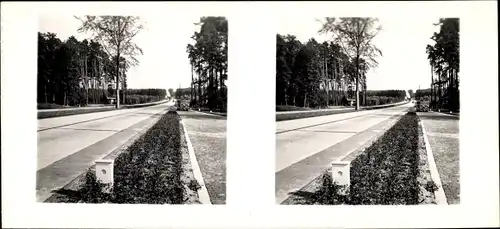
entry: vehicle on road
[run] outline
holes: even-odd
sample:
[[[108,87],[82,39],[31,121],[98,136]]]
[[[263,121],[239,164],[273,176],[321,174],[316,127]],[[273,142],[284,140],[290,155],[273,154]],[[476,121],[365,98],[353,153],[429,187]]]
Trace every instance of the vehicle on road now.
[[[177,110],[182,111],[188,111],[189,109],[189,102],[188,100],[178,99],[176,102],[176,104]]]
[[[418,100],[420,101],[417,101],[415,107],[417,112],[428,112],[429,110],[429,101],[422,100]]]

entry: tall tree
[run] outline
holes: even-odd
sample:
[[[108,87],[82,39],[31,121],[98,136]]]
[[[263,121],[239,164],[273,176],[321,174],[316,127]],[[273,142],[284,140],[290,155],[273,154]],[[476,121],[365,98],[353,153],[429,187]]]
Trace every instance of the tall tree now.
[[[170,97],[174,97],[174,89],[170,88],[169,87],[168,92],[170,96]]]
[[[332,33],[335,43],[339,44],[345,53],[355,65],[356,93],[356,110],[359,110],[359,95],[360,73],[359,74],[360,66],[360,59],[364,59],[369,67],[376,67],[378,63],[375,57],[382,56],[382,52],[372,42],[373,40],[382,28],[378,25],[378,19],[374,18],[340,18],[326,17],[321,29],[320,28],[319,33]]]
[[[227,78],[227,44],[228,40],[227,35],[227,20],[223,17],[201,17],[199,23],[194,24],[199,26],[200,30],[195,32],[192,38],[194,42],[186,47],[186,51],[189,53],[188,57],[193,68],[193,73],[197,74],[196,84],[198,85],[197,99],[199,107],[207,104],[210,110],[218,106],[221,110],[225,109],[227,101],[227,89],[224,83]],[[194,85],[194,75],[192,78],[192,85]],[[193,87],[190,91],[194,91]]]
[[[136,57],[138,55],[142,55],[143,53],[142,49],[133,42],[133,38],[144,28],[139,22],[139,17],[129,16],[86,16],[83,18],[78,18],[82,23],[78,31],[81,32],[92,32],[95,40],[102,44],[109,56],[116,56],[116,76],[115,80],[116,86],[116,107],[119,108],[120,101],[119,96],[120,68],[119,63],[120,57],[124,57],[127,63],[133,66],[138,64],[139,62]]]
[[[439,32],[435,32],[431,38],[434,42],[434,45],[427,45],[426,50],[431,67],[433,72],[436,73],[438,80],[436,83],[438,87],[438,94],[436,99],[439,101],[439,106],[443,104],[448,106],[449,109],[455,111],[459,109],[459,81],[458,74],[460,69],[459,62],[459,18],[441,18],[438,23],[434,24],[435,26],[439,26]]]

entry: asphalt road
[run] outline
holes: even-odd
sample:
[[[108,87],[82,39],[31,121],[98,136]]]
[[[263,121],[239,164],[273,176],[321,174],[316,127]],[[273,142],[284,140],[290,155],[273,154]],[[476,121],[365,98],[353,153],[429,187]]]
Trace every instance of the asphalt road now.
[[[101,158],[120,146],[150,123],[155,115],[167,111],[169,106],[174,105],[171,103],[168,103],[149,107],[129,109],[85,114],[43,119],[38,120],[37,186],[37,200],[42,201],[47,198],[52,190],[60,188],[74,179],[92,165],[95,160]]]
[[[329,164],[333,161],[342,159],[369,141],[381,131],[386,129],[393,119],[390,118],[404,115],[413,104],[409,103],[401,106],[376,110],[370,110],[355,112],[277,122],[276,139],[276,163],[275,167],[276,177],[276,202],[280,203],[288,197],[290,193],[298,190],[306,185],[328,168]]]

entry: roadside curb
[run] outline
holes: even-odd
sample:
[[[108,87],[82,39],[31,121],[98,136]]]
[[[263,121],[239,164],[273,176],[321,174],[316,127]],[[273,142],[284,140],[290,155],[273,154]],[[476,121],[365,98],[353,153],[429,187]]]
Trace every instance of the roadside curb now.
[[[202,174],[197,161],[196,156],[194,152],[192,144],[190,140],[188,132],[185,124],[181,118],[180,122],[181,122],[183,129],[186,141],[188,148],[189,155],[191,162],[192,167],[194,176],[201,188],[197,190],[199,199],[202,204],[205,204],[212,205],[208,191],[204,182]]]
[[[200,113],[209,115],[218,116],[227,117],[227,114],[226,114],[215,112],[212,113],[208,112],[201,111],[191,110],[197,113]]]
[[[434,181],[438,188],[436,191],[434,191],[436,202],[439,205],[448,205],[445,193],[441,182],[439,173],[436,166],[433,153],[428,140],[426,131],[422,120],[419,120],[419,125],[421,126],[426,150],[428,159],[431,176],[432,180]]]

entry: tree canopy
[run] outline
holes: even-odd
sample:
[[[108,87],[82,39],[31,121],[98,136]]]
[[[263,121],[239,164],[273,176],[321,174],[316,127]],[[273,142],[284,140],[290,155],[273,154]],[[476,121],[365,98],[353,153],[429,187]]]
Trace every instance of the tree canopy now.
[[[142,49],[133,42],[133,38],[143,29],[143,25],[139,21],[139,17],[129,16],[86,16],[82,18],[75,17],[81,21],[81,25],[78,31],[81,32],[91,32],[94,39],[98,41],[101,44],[108,55],[113,57],[116,59],[115,64],[116,66],[115,71],[117,94],[116,93],[117,101],[116,105],[118,109],[120,103],[119,88],[119,78],[121,75],[121,70],[131,65],[133,66],[138,64],[139,62],[136,56],[144,54],[143,53]],[[121,61],[124,64],[120,64]]]
[[[333,41],[341,47],[342,51],[346,54],[354,66],[356,93],[356,109],[359,109],[359,101],[360,71],[362,68],[367,69],[379,66],[378,65],[377,57],[382,56],[382,51],[375,46],[372,41],[382,29],[382,27],[378,25],[378,18],[360,18],[356,17],[346,18],[342,18],[326,17],[319,32],[326,34],[331,33],[333,36]]]
[[[288,105],[308,107],[325,107],[331,105],[341,105],[345,104],[346,100],[354,97],[356,70],[355,64],[352,61],[339,45],[332,41],[327,41],[320,43],[312,38],[303,44],[293,35],[283,35],[277,34],[276,53],[276,105]],[[366,91],[366,74],[369,68],[365,60],[361,58],[359,64],[360,83],[363,87],[363,91]],[[363,104],[367,98],[363,98]],[[366,97],[366,93],[362,94]]]
[[[439,31],[434,33],[431,38],[434,44],[430,44],[426,46],[426,51],[431,69],[431,105],[440,108],[446,108],[455,111],[459,110],[459,79],[458,74],[460,70],[459,59],[459,18],[442,18],[434,25],[439,27]]]
[[[85,40],[79,41],[73,35],[64,41],[60,39],[53,33],[38,33],[38,53],[37,102],[41,104],[53,104],[65,106],[84,106],[90,104],[98,104],[107,103],[107,98],[112,97],[116,91],[113,83],[116,76],[116,57],[109,56],[100,43],[95,40]],[[144,89],[130,90],[121,93],[122,96],[126,94],[126,99],[123,103],[132,104],[156,101],[164,98],[166,94],[166,89]],[[127,88],[127,80],[126,69],[130,66],[125,63],[124,58],[120,58],[120,63],[122,88]]]
[[[192,70],[190,93],[190,106],[202,107],[206,107],[211,110],[217,108],[224,111],[227,107],[227,89],[225,82],[228,78],[227,72],[228,28],[228,23],[225,17],[202,17],[198,23],[199,30],[194,32],[192,37],[193,43],[187,44],[186,49]]]

